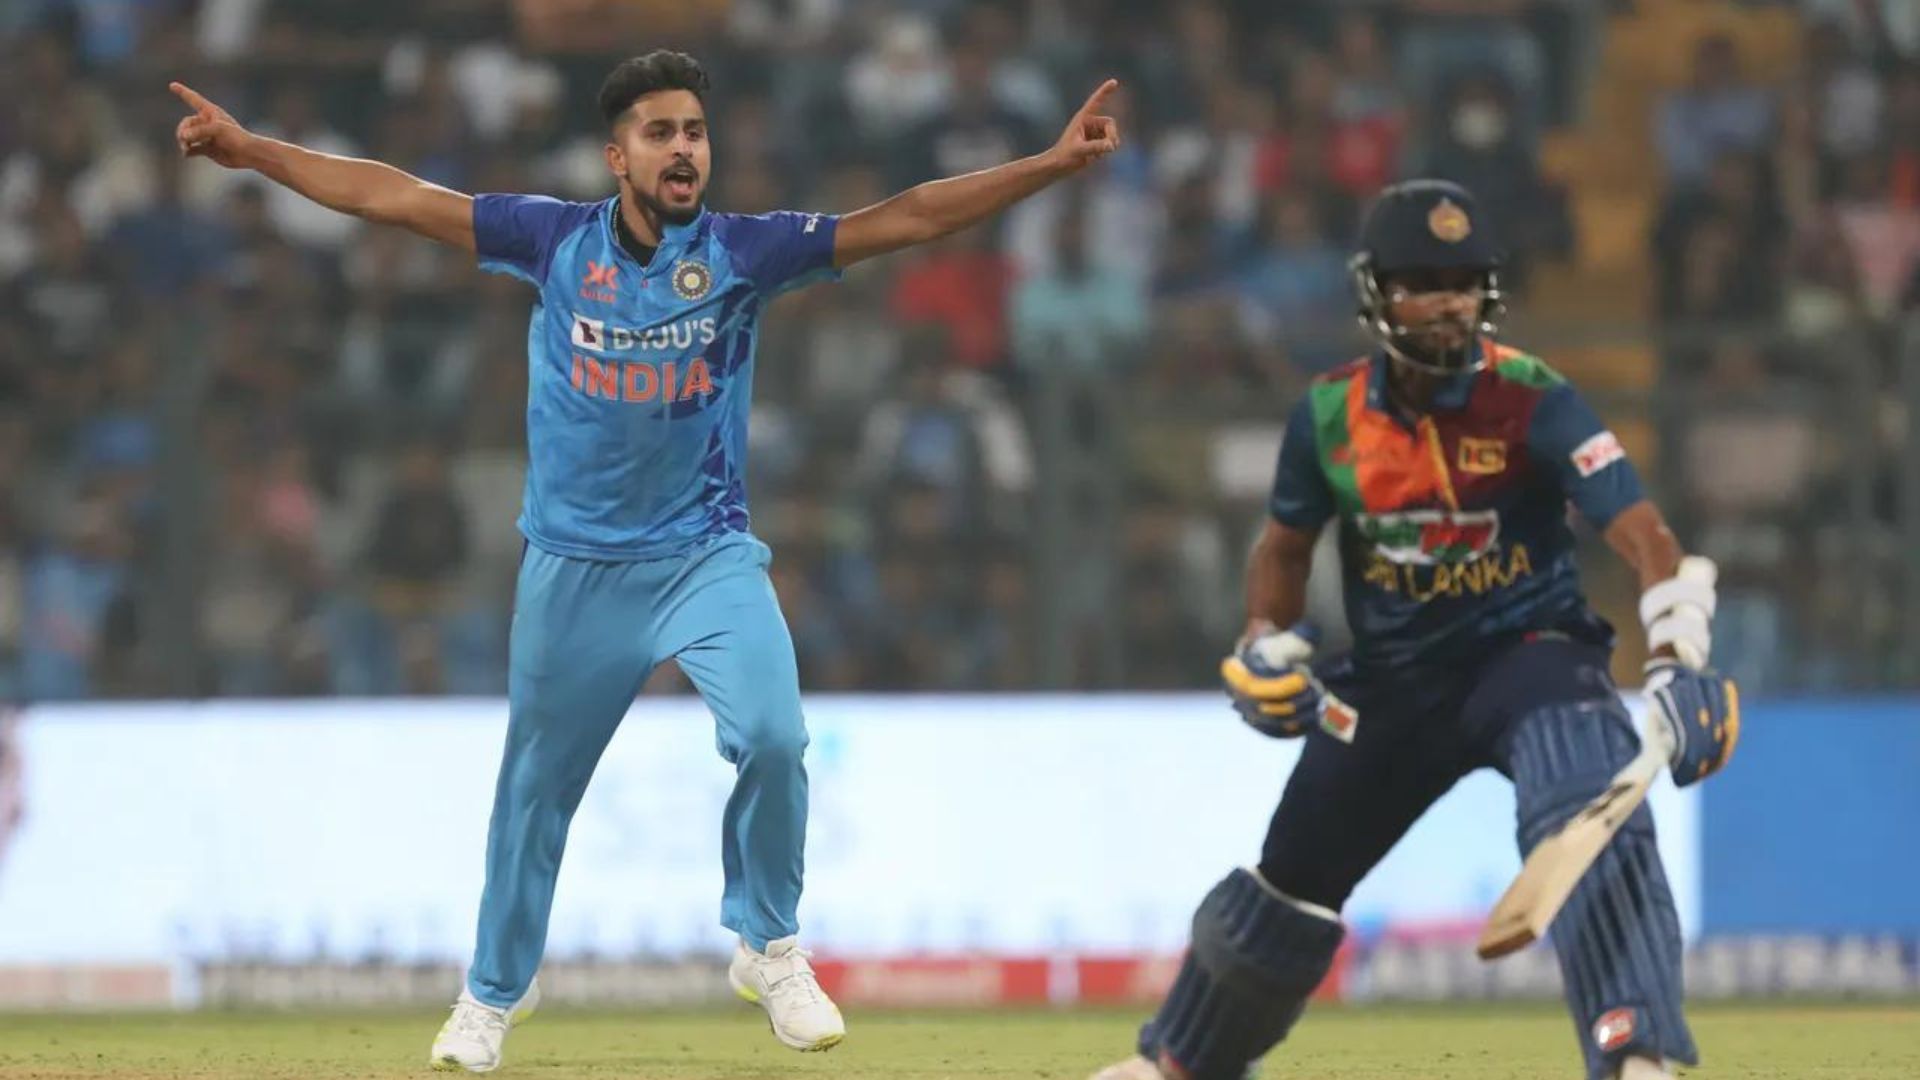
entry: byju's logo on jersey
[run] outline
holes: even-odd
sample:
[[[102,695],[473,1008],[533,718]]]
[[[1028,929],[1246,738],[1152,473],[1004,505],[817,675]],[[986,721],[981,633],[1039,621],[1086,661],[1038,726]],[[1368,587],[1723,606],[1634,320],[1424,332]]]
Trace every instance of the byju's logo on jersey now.
[[[575,314],[573,320],[571,340],[574,345],[598,352],[608,349],[604,321]]]
[[[712,287],[712,273],[708,266],[701,261],[688,259],[677,263],[672,270],[671,281],[676,294],[684,300],[695,301],[705,297]]]
[[[621,353],[635,351],[686,350],[713,343],[717,336],[717,320],[712,315],[696,319],[684,319],[674,323],[642,328],[609,326],[602,320],[575,313],[572,317],[571,342],[577,347],[597,353]]]
[[[1494,548],[1499,536],[1499,514],[1495,510],[1459,511],[1429,509],[1355,516],[1355,524],[1362,537],[1372,544],[1376,552],[1393,563],[1408,565],[1458,564],[1478,559]]]

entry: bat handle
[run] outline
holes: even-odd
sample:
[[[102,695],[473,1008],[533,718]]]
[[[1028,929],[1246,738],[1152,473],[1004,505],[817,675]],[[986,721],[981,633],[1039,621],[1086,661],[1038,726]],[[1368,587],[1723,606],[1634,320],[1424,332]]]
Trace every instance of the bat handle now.
[[[1677,735],[1649,701],[1640,757],[1655,759],[1661,764],[1671,761],[1677,748]],[[1631,764],[1626,768],[1633,769]]]

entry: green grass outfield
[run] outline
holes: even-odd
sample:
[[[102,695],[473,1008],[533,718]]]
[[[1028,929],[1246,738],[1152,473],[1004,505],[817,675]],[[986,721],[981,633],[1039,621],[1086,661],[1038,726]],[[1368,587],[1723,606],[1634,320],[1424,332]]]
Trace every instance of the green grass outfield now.
[[[560,1080],[619,1077],[635,1080],[757,1080],[782,1077],[888,1078],[892,1080],[1080,1080],[1129,1048],[1138,1014],[1117,1012],[853,1013],[848,1043],[826,1054],[798,1054],[777,1046],[754,1011],[739,1011],[627,1014],[552,1011],[515,1030],[500,1076]],[[0,1015],[0,1077],[63,1080],[67,1078],[425,1078],[427,1050],[442,1013],[359,1013],[307,1014]],[[1316,1008],[1265,1070],[1265,1077],[1323,1080],[1577,1080],[1581,1075],[1570,1022],[1552,1007],[1526,1006]],[[1817,1080],[1912,1080],[1920,1077],[1920,1005],[1761,1005],[1696,1007],[1691,1015],[1708,1063],[1686,1077]]]

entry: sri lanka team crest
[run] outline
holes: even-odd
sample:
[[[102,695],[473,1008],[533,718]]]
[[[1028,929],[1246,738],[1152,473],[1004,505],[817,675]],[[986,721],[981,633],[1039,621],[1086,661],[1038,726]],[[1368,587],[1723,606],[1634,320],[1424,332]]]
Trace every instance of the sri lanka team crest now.
[[[1499,536],[1499,516],[1496,510],[1456,511],[1442,508],[1355,515],[1355,524],[1362,537],[1372,544],[1377,554],[1396,564],[1409,565],[1460,564],[1478,559],[1494,548]]]
[[[1443,197],[1429,213],[1427,220],[1430,231],[1434,237],[1448,243],[1459,243],[1472,234],[1472,222],[1462,207]]]
[[[689,259],[677,263],[672,270],[671,281],[676,294],[684,300],[693,301],[701,299],[710,291],[712,284],[712,276],[710,268],[703,262]]]

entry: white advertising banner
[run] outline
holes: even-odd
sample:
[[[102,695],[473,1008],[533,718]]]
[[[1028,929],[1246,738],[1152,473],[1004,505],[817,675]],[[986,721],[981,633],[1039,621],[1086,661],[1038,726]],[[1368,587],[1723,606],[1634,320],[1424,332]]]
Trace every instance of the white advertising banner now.
[[[501,701],[328,701],[53,707],[29,710],[19,734],[25,813],[0,858],[0,964],[129,963],[234,958],[464,960],[471,947],[489,809],[506,716]],[[1195,903],[1230,866],[1252,863],[1299,743],[1264,739],[1241,726],[1218,695],[809,697],[813,805],[802,921],[807,944],[841,955],[928,952],[1147,952],[1179,949]],[[697,699],[643,699],[611,744],[574,823],[556,900],[548,954],[555,959],[689,953],[731,946],[716,924],[720,894],[719,821],[733,775],[715,750],[712,722]],[[1512,793],[1499,775],[1482,771],[1450,792],[1355,893],[1344,914],[1357,929],[1477,920],[1516,872]],[[1697,801],[1664,780],[1653,795],[1663,851],[1690,940],[1700,913]]]

